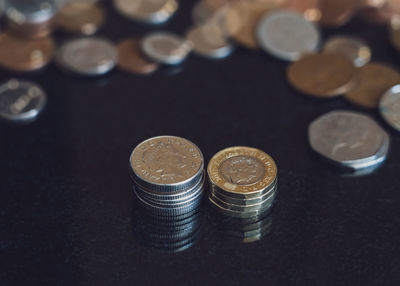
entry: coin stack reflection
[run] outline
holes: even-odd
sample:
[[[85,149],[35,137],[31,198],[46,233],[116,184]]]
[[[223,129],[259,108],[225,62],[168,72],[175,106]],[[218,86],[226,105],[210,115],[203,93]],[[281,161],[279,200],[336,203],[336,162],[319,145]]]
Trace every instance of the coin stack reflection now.
[[[212,206],[223,213],[233,217],[244,218],[250,218],[262,214],[271,208],[276,197],[277,185],[277,168],[272,158],[267,154],[255,148],[243,147],[230,147],[219,152],[211,159],[208,168],[208,174],[211,186],[209,197]]]
[[[153,213],[160,216],[173,216],[182,215],[196,210],[200,206],[204,185],[204,163],[203,156],[199,148],[191,142],[182,138],[171,136],[161,136],[148,139],[140,144],[134,149],[130,158],[130,166],[131,174],[134,184],[134,191],[138,199],[144,208]]]

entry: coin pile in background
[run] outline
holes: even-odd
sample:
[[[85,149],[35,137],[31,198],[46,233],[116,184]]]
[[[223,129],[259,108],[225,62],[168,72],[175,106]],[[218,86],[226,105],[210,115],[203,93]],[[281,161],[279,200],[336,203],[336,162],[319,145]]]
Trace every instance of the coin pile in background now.
[[[134,191],[141,204],[150,213],[162,216],[177,216],[186,214],[197,210],[201,202],[205,182],[203,156],[199,148],[188,140],[182,138],[171,136],[163,136],[151,138],[139,144],[133,151],[130,158],[130,165],[131,175],[134,185]]]

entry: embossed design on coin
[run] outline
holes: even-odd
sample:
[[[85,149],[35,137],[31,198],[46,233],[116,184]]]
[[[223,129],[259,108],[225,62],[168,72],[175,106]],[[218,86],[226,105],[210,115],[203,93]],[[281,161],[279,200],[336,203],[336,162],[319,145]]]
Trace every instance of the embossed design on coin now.
[[[380,106],[379,111],[382,116],[386,121],[391,126],[398,131],[400,131],[400,85],[396,85],[388,90],[383,96],[380,101]]]
[[[261,179],[265,172],[265,169],[262,163],[255,158],[247,156],[237,156],[228,159],[221,164],[220,169],[221,176],[222,176],[228,181],[233,184],[240,185],[250,185],[255,183]]]

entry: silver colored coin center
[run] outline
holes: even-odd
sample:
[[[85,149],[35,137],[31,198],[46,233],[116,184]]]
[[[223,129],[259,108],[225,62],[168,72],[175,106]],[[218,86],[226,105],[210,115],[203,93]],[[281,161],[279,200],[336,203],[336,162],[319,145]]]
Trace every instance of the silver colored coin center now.
[[[238,185],[250,185],[255,183],[259,181],[264,175],[266,171],[263,165],[260,161],[255,158],[247,156],[241,155],[232,157],[224,161],[221,165],[219,170],[222,177],[226,179],[230,183]]]

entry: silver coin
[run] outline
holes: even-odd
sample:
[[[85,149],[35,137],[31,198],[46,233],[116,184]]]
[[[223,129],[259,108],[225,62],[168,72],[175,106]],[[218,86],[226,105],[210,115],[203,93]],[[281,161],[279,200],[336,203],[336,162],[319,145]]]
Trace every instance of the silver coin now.
[[[360,113],[347,111],[332,111],[318,118],[310,124],[308,133],[310,145],[314,151],[333,162],[341,166],[356,169],[366,168],[382,162],[386,158],[386,154],[382,155],[382,150],[389,148],[389,136],[374,120],[367,116]]]
[[[76,74],[92,76],[105,74],[111,71],[115,66],[118,60],[118,56],[117,51],[113,43],[112,43],[107,40],[99,38],[79,38],[67,42],[61,46],[57,54],[56,59],[57,63],[63,68]]]
[[[206,24],[193,28],[188,31],[186,38],[192,43],[193,48],[193,52],[198,55],[210,58],[224,58],[228,56],[232,53],[233,49],[233,45],[229,43],[223,32],[215,25],[209,24]]]
[[[395,130],[400,131],[400,85],[395,85],[386,92],[385,92],[380,101],[379,110],[381,115],[389,125],[395,129]]]
[[[148,57],[157,62],[164,64],[173,65],[177,65],[182,63],[187,57],[191,51],[192,47],[190,42],[179,37],[171,33],[165,32],[153,32],[145,37],[142,41],[141,46],[143,51]]]
[[[27,121],[35,119],[43,109],[47,101],[47,97],[43,89],[33,82],[25,81],[21,81],[14,79],[12,79],[0,86],[0,117],[8,120],[17,121]]]
[[[178,2],[175,0],[113,0],[114,6],[119,13],[128,18],[134,20],[154,24],[160,24],[164,23],[170,19],[178,9]]]
[[[18,24],[31,23],[47,21],[53,17],[58,11],[60,7],[61,1],[59,0],[5,0],[5,11],[7,18],[14,22]]]
[[[325,42],[323,50],[326,52],[337,53],[344,55],[348,58],[353,62],[355,66],[359,67],[363,66],[368,63],[371,59],[371,50],[367,44],[362,40],[355,37],[345,36],[334,36],[329,39]]]
[[[259,23],[256,30],[256,36],[261,47],[263,49],[268,53],[280,59],[291,61],[297,60],[305,53],[316,52],[318,49],[320,41],[320,34],[316,26],[312,23],[305,19],[303,15],[298,13],[286,11],[276,11],[267,14]]]

